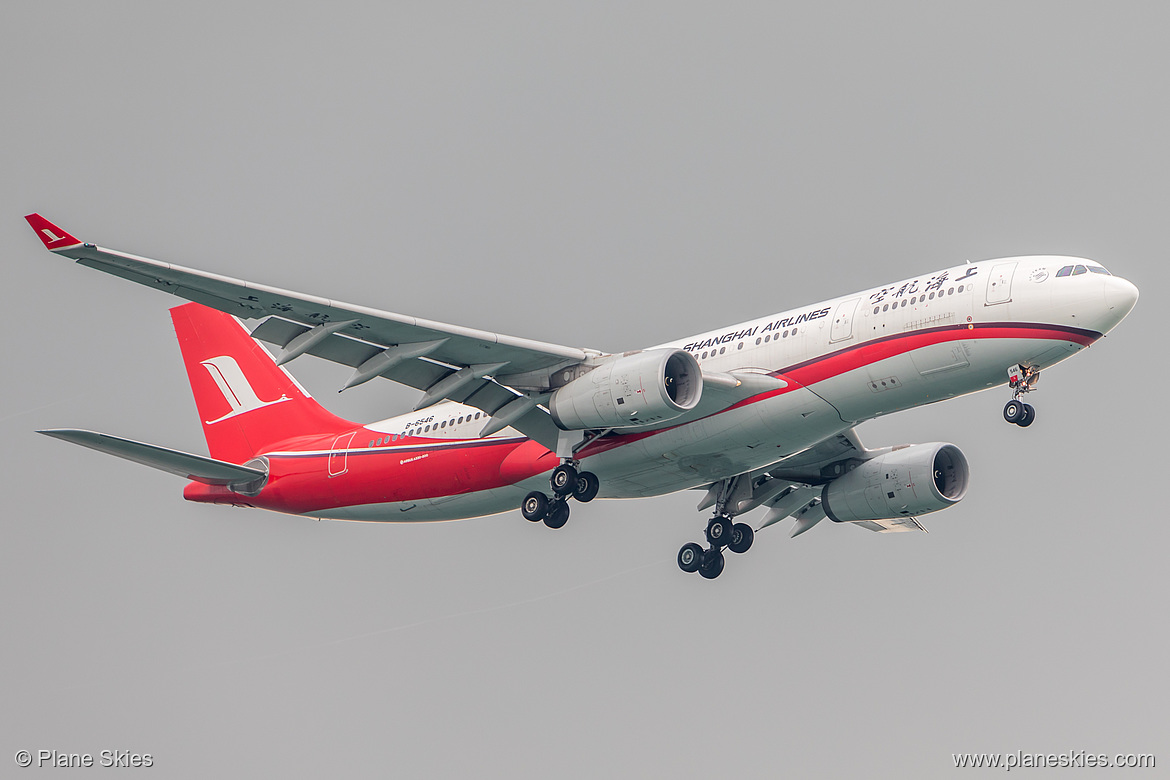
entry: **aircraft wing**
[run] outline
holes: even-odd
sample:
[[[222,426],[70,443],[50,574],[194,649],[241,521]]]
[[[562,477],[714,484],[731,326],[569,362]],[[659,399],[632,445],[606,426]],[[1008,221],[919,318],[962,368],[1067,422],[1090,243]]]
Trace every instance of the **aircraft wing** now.
[[[515,374],[583,361],[588,353],[584,350],[452,325],[299,293],[141,257],[81,242],[38,214],[25,217],[49,250],[82,264],[244,318],[262,318],[274,315],[311,328],[330,323],[349,322],[342,332],[374,343],[390,345],[439,341],[443,342],[427,354],[430,358],[459,366],[504,363],[504,373]]]
[[[244,318],[265,320],[251,332],[254,337],[282,348],[276,362],[280,365],[306,353],[355,368],[344,389],[381,376],[424,391],[416,410],[447,399],[479,408],[492,418],[481,431],[483,437],[510,426],[555,451],[559,432],[544,404],[555,372],[604,353],[453,325],[318,297],[146,258],[82,242],[37,213],[25,217],[47,249],[83,265]],[[704,396],[700,406],[687,415],[694,420],[754,395],[786,386],[784,380],[750,374],[704,374]]]
[[[557,430],[548,413],[511,388],[540,391],[540,378],[601,353],[448,324],[299,293],[112,250],[81,241],[36,213],[25,217],[48,250],[85,265],[246,319],[269,318],[252,335],[284,348],[277,361],[282,363],[302,354],[312,354],[356,368],[347,387],[381,376],[425,391],[419,408],[447,399],[466,403],[493,415],[512,402],[522,400],[511,412],[510,424],[549,447],[555,449]]]

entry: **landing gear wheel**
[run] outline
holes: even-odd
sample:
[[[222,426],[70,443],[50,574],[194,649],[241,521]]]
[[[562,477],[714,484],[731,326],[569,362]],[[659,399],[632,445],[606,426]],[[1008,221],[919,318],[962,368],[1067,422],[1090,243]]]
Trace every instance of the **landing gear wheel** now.
[[[686,543],[680,550],[677,557],[677,561],[680,569],[685,572],[692,573],[698,570],[703,560],[703,550],[701,546],[695,543]]]
[[[750,525],[743,523],[738,523],[733,526],[728,547],[732,553],[741,554],[747,552],[750,548],[754,540],[754,532]]]
[[[722,515],[718,515],[709,521],[706,532],[706,538],[713,548],[729,544],[732,534],[732,523],[729,517]]]
[[[579,502],[586,503],[594,499],[599,491],[599,479],[592,473],[587,471],[579,473],[576,481],[576,485],[572,495]]]
[[[564,526],[569,518],[570,511],[567,503],[562,500],[553,502],[549,509],[547,514],[543,519],[547,527],[554,529],[558,529]]]
[[[550,477],[550,483],[554,492],[558,496],[565,496],[573,493],[577,486],[578,472],[572,465],[566,464],[562,464],[554,469]]]
[[[1021,427],[1028,427],[1034,422],[1036,415],[1035,409],[1031,404],[1023,404],[1024,412],[1022,418],[1016,423]]]
[[[538,522],[544,519],[548,513],[549,503],[547,496],[541,492],[533,491],[526,496],[521,507],[522,515],[528,520],[532,522]]]
[[[698,570],[701,576],[706,579],[715,579],[722,573],[725,563],[724,557],[719,550],[713,549],[704,553],[702,562]]]
[[[1025,414],[1025,404],[1014,398],[1006,404],[1003,410],[1004,419],[1008,422],[1014,424],[1019,424]]]

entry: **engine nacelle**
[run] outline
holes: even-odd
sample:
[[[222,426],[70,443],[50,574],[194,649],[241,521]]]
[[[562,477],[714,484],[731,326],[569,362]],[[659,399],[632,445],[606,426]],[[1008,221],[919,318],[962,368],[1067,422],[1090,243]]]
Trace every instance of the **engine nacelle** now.
[[[929,443],[903,447],[873,458],[826,485],[822,492],[823,507],[828,517],[835,522],[871,521],[919,515],[944,509],[960,501],[965,495],[969,482],[969,467],[965,456],[955,445],[946,443]]]
[[[698,360],[683,350],[659,349],[612,357],[588,373],[573,380],[555,391],[549,400],[548,407],[556,424],[563,430],[640,427],[671,420],[694,408],[699,402],[702,391],[702,376]]]

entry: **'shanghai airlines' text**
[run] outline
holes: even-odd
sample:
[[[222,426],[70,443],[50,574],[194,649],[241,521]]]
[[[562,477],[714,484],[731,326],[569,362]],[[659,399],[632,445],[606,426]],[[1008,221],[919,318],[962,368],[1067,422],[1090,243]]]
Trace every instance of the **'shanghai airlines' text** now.
[[[771,332],[786,327],[790,327],[821,318],[829,313],[830,309],[826,307],[818,310],[809,311],[796,316],[788,317],[769,323],[761,327],[757,326],[739,331],[730,331],[719,336],[707,339],[700,342],[693,342],[681,347],[686,351],[696,351],[725,344],[761,333]]]

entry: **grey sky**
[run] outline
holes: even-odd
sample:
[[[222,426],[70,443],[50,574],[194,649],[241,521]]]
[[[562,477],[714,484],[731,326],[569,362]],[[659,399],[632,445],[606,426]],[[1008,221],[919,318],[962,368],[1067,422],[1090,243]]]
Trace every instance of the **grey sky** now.
[[[1165,4],[1152,3],[471,4],[63,3],[9,4],[0,31],[3,126],[0,242],[5,254],[0,425],[3,487],[0,767],[19,749],[151,752],[158,776],[637,777],[939,777],[952,770],[951,752],[1151,752],[1170,764],[1164,446],[1167,430],[1162,332],[1170,161]],[[20,217],[32,210],[101,245],[326,296],[542,340],[617,351],[650,345],[971,259],[1044,252],[1090,256],[1142,288],[1138,308],[1109,338],[1042,377],[1036,424],[1025,431],[1002,423],[1003,389],[893,416],[859,428],[867,445],[943,440],[961,446],[975,482],[961,505],[923,520],[932,533],[884,536],[826,523],[792,541],[785,524],[769,530],[714,583],[680,574],[672,560],[680,544],[702,536],[697,494],[580,506],[561,532],[525,523],[519,514],[417,527],[332,523],[184,503],[181,480],[33,434],[41,427],[86,427],[204,453],[205,449],[166,310],[180,301],[49,256]],[[333,412],[366,421],[406,411],[417,395],[382,382],[335,394],[348,371],[304,357],[290,368]]]

